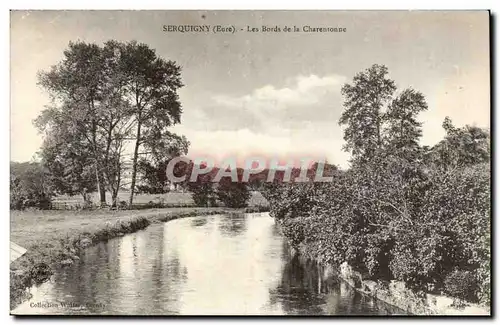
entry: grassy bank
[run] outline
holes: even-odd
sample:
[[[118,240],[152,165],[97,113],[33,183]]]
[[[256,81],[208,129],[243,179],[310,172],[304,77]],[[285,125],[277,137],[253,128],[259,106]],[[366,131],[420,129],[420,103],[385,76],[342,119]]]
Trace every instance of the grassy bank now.
[[[28,249],[27,253],[11,264],[10,279],[10,285],[11,309],[30,296],[27,289],[33,285],[46,281],[54,267],[72,264],[78,257],[80,250],[106,240],[143,229],[153,223],[164,222],[183,217],[224,213],[233,210],[224,208],[172,208],[168,209],[153,209],[137,211],[130,210],[106,211],[101,210],[87,211],[11,211],[11,241]]]

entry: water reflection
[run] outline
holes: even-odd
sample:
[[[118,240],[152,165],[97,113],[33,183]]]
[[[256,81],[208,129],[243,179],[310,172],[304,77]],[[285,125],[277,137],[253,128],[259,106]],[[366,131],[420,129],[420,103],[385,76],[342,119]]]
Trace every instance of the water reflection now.
[[[311,262],[304,261],[297,255],[292,255],[286,243],[278,231],[273,219],[264,214],[240,214],[179,219],[163,224],[152,225],[145,230],[100,244],[85,251],[80,260],[71,267],[57,270],[52,281],[32,290],[33,298],[16,309],[12,313],[31,314],[130,314],[154,315],[177,314],[191,315],[290,314],[387,314],[396,312],[391,307],[361,295],[334,278],[324,276],[324,270]],[[59,307],[36,308],[32,306],[39,302],[49,302]],[[70,307],[61,304],[72,303]]]
[[[242,214],[237,214],[225,215],[221,216],[221,220],[218,222],[220,233],[224,236],[228,236],[233,237],[238,236],[245,232],[247,228],[246,229],[247,224],[245,214],[241,213]]]
[[[206,225],[208,219],[206,218],[192,218],[191,223],[190,223],[192,227],[200,227]]]

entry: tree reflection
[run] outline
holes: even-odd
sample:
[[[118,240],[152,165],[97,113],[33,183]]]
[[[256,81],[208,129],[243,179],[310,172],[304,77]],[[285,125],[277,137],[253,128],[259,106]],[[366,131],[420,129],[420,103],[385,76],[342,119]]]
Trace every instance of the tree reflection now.
[[[327,275],[323,267],[310,260],[308,260],[299,254],[292,251],[285,242],[282,257],[285,262],[282,269],[281,280],[276,288],[270,289],[270,305],[279,305],[285,314],[301,314],[356,315],[384,315],[397,313],[401,314],[400,310],[371,297],[361,294],[334,275]]]
[[[234,237],[240,235],[246,231],[247,227],[246,220],[244,214],[230,214],[228,215],[222,215],[219,220],[218,225],[219,230],[221,234],[225,236]]]
[[[207,217],[199,217],[191,220],[191,224],[190,222],[191,227],[201,227],[207,224]]]
[[[318,273],[313,264],[302,261],[300,255],[289,253],[289,249],[286,245],[283,250],[285,252],[283,257],[286,257],[286,262],[282,270],[281,280],[276,288],[270,290],[270,300],[271,304],[275,304],[279,303],[285,314],[322,314],[321,304],[324,304],[324,298],[317,294],[318,290]]]

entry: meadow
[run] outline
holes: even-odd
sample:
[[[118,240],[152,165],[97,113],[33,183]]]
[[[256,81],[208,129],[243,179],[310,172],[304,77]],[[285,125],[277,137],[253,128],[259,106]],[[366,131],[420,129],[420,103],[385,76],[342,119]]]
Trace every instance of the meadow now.
[[[138,206],[145,205],[151,202],[156,204],[160,203],[167,207],[194,207],[195,205],[190,192],[176,192],[172,191],[164,194],[136,194],[134,197],[134,205]],[[53,199],[53,204],[56,209],[60,209],[76,207],[83,204],[83,198],[80,196],[69,196],[61,195]],[[248,204],[250,207],[257,206],[267,206],[268,204],[267,200],[262,196],[260,192],[254,191],[251,194]],[[128,202],[129,196],[129,191],[120,191],[118,194],[118,202],[123,201]],[[98,203],[98,197],[97,193],[91,193],[91,201],[96,204]],[[110,193],[107,193],[107,199],[108,205],[111,201],[111,197]]]

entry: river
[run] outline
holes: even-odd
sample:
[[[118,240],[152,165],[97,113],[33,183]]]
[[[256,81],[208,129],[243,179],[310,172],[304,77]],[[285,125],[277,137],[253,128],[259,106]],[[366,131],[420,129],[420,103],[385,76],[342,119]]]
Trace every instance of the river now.
[[[272,218],[265,214],[251,214],[217,215],[179,219],[161,224],[153,224],[144,230],[105,242],[87,249],[80,255],[80,259],[71,266],[57,270],[50,281],[31,289],[33,297],[13,310],[12,314],[101,314],[124,315],[348,315],[384,315],[402,313],[398,309],[356,292],[345,283],[331,277],[325,278],[323,270],[311,262],[306,262],[291,253],[284,238],[280,234]]]

